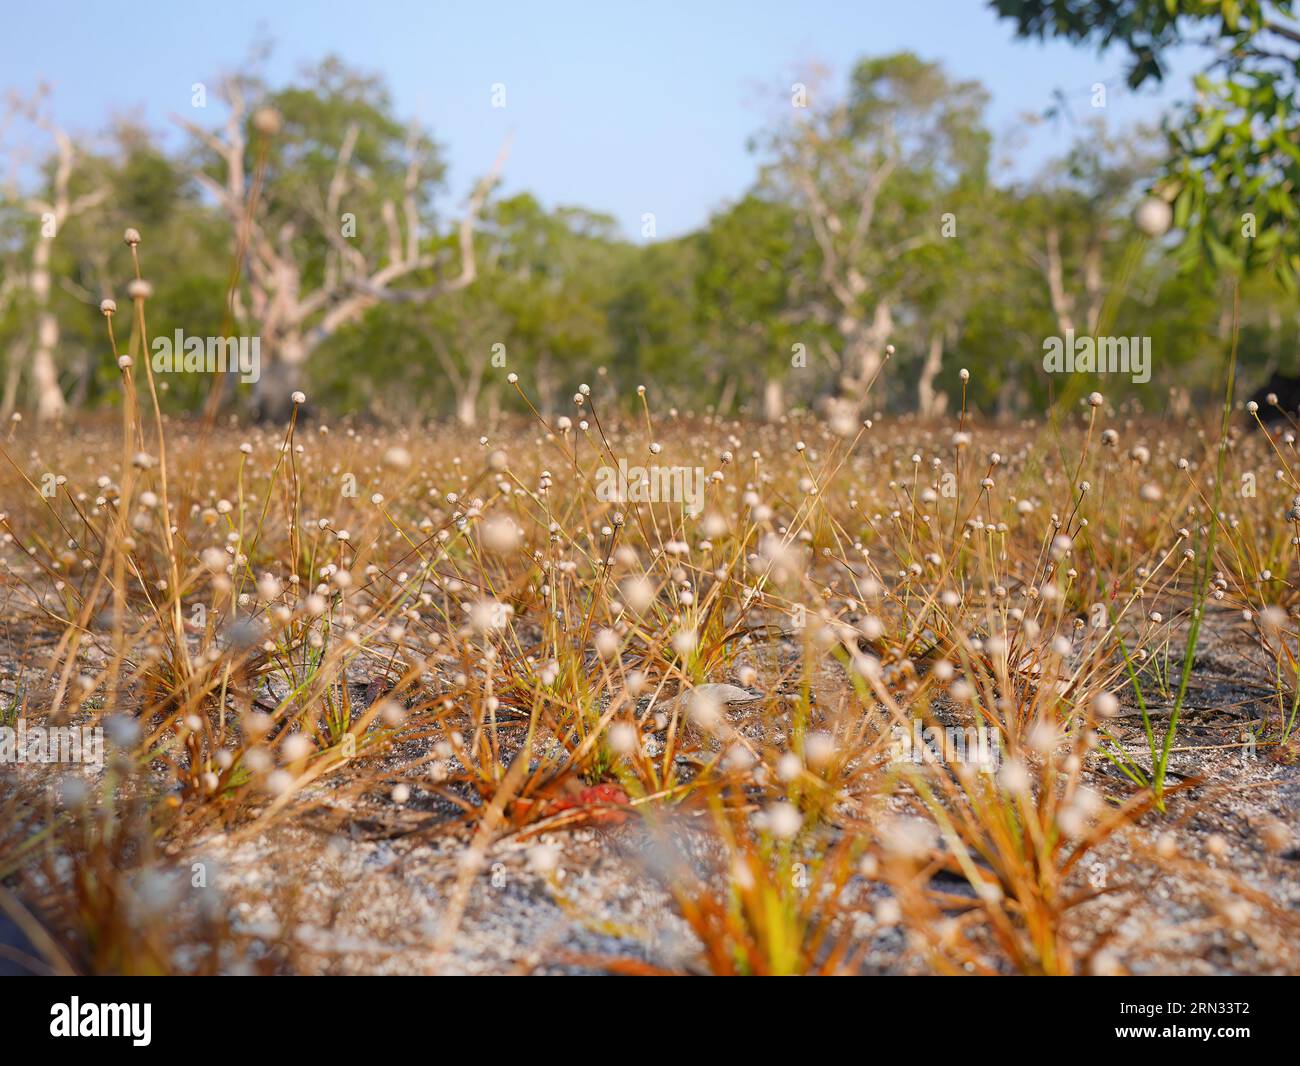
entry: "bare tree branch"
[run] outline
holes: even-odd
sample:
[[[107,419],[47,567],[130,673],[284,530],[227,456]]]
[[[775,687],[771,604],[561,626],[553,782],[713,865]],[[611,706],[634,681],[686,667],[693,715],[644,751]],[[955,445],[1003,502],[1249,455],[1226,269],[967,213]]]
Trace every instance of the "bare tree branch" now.
[[[459,223],[459,241],[461,269],[458,275],[423,288],[413,289],[387,289],[387,278],[380,284],[380,272],[367,281],[354,282],[355,286],[368,296],[391,302],[424,302],[471,285],[477,275],[477,264],[473,236],[482,207],[495,184],[509,152],[510,138],[506,138],[488,173],[477,183]]]
[[[406,142],[407,164],[403,177],[401,205],[386,199],[379,209],[387,240],[382,264],[371,264],[363,250],[347,240],[338,227],[343,200],[353,186],[370,187],[365,177],[351,170],[361,130],[355,122],[345,130],[328,185],[306,210],[319,222],[330,248],[322,283],[307,287],[292,225],[283,225],[273,238],[267,231],[265,208],[248,202],[246,145],[242,134],[247,108],[237,81],[228,78],[222,88],[229,109],[223,135],[205,129],[174,115],[174,120],[208,148],[223,165],[223,181],[200,169],[194,179],[223,207],[233,227],[236,250],[246,249],[244,279],[248,294],[248,312],[262,337],[263,351],[284,363],[300,364],[324,341],[381,301],[423,303],[470,285],[477,275],[473,235],[481,211],[507,155],[507,141],[488,174],[477,184],[459,224],[460,269],[457,275],[421,288],[395,289],[391,286],[410,275],[437,266],[437,258],[421,252],[419,197],[426,154],[421,148],[418,128],[412,126]],[[244,310],[237,291],[234,307]]]

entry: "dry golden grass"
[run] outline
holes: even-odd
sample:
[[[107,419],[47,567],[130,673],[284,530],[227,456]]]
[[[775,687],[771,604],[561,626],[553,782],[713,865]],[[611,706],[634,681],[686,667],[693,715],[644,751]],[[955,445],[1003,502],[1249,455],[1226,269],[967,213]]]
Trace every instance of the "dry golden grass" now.
[[[883,913],[938,971],[1060,973],[1099,968],[1105,930],[1080,930],[1072,915],[1103,892],[1080,880],[1083,864],[1107,840],[1186,815],[1179,783],[1165,776],[1196,660],[1182,659],[1192,621],[1263,656],[1240,664],[1242,679],[1261,687],[1244,744],[1275,755],[1290,750],[1296,704],[1294,438],[1144,420],[1086,401],[1059,426],[868,419],[862,423],[798,414],[777,425],[653,411],[653,389],[628,398],[582,388],[568,416],[507,421],[476,440],[448,427],[405,428],[295,417],[282,428],[170,421],[158,414],[151,374],[124,360],[120,424],[86,421],[70,434],[9,427],[1,473],[0,657],[5,723],[105,725],[108,757],[102,770],[6,766],[0,817],[0,868],[12,913],[37,912],[59,946],[52,966],[105,973],[213,970],[239,937],[218,909],[179,923],[149,874],[186,865],[186,844],[218,829],[245,838],[339,796],[383,795],[399,811],[416,791],[435,799],[465,852],[433,947],[449,951],[494,841],[583,825],[650,834],[679,914],[699,943],[699,965],[720,973],[842,972],[859,966],[849,883],[884,885]],[[599,471],[620,462],[703,470],[704,507],[600,500]],[[983,766],[951,748],[913,760],[890,757],[914,725],[987,729],[995,764]],[[1221,924],[1239,920],[1232,894],[1294,926],[1268,894],[1205,875]],[[689,813],[712,841],[703,864],[671,860],[675,820]],[[1266,826],[1260,838],[1274,852],[1293,845],[1286,826]],[[145,333],[143,288],[134,298],[133,351]],[[1123,708],[1142,711],[1143,731],[1120,729]],[[1197,885],[1201,867],[1184,855],[1179,879]]]

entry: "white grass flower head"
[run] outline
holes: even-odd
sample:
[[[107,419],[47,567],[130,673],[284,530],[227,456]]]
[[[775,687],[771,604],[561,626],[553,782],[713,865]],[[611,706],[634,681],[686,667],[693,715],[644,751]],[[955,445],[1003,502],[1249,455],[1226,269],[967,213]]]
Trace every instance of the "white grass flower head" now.
[[[785,801],[779,801],[769,805],[763,812],[763,825],[771,835],[782,840],[791,840],[797,835],[803,823],[803,818],[797,808]]]
[[[615,722],[608,729],[608,739],[610,750],[619,755],[632,755],[638,748],[638,733],[636,727],[627,722]]]
[[[773,579],[779,583],[798,576],[802,572],[803,566],[802,554],[797,547],[778,534],[768,533],[763,536],[759,546],[759,555],[761,563],[768,569]]]
[[[1120,705],[1116,696],[1110,692],[1101,692],[1093,699],[1093,706],[1098,717],[1107,718],[1112,718],[1118,715],[1120,710]]]
[[[1055,723],[1044,717],[1035,722],[1030,728],[1027,739],[1028,746],[1033,750],[1044,755],[1050,754],[1062,740],[1061,734]]]
[[[106,739],[117,748],[125,750],[133,749],[141,738],[141,730],[137,720],[125,714],[117,714],[108,718],[104,726]]]
[[[492,515],[484,521],[481,532],[483,544],[488,550],[497,554],[505,554],[516,550],[523,541],[518,527],[513,519],[504,515]]]
[[[809,766],[819,769],[823,768],[830,764],[835,755],[835,744],[833,736],[829,732],[817,731],[809,734],[805,739],[804,747],[805,757]]]
[[[737,856],[732,863],[731,870],[731,875],[734,885],[743,892],[751,891],[755,886],[756,880],[749,864],[743,856]]]
[[[840,437],[847,438],[852,437],[857,431],[858,425],[852,405],[847,403],[837,402],[829,406],[828,423],[831,432]]]
[[[561,855],[559,847],[549,844],[537,844],[529,849],[527,855],[529,867],[536,873],[543,876],[553,875],[557,869]]]
[[[404,470],[410,467],[412,460],[411,452],[406,447],[395,445],[386,450],[383,457],[384,465],[397,470]]]
[[[797,779],[803,771],[803,764],[798,755],[792,752],[787,752],[780,757],[776,767],[778,779],[785,783],[789,783]]]
[[[688,655],[694,651],[698,644],[698,633],[692,628],[683,628],[674,633],[671,642],[673,649],[680,655]]]
[[[1024,762],[1017,758],[1012,758],[1005,761],[999,774],[999,783],[1004,790],[1014,797],[1025,797],[1029,795],[1031,790],[1031,775]]]
[[[915,816],[899,816],[888,819],[880,830],[880,845],[887,856],[918,864],[928,859],[935,843],[935,827],[930,823]]]
[[[725,535],[728,531],[728,525],[724,516],[714,511],[709,511],[701,521],[701,533],[710,540],[715,540]]]
[[[1228,901],[1223,904],[1223,913],[1229,925],[1235,929],[1244,929],[1252,922],[1253,909],[1249,901],[1237,899]]]
[[[1062,809],[1058,816],[1058,823],[1063,831],[1072,838],[1079,838],[1085,833],[1091,820],[1104,809],[1105,803],[1100,795],[1086,786],[1082,786],[1076,792],[1071,802]]]
[[[620,590],[625,601],[638,613],[644,613],[654,601],[656,592],[654,583],[647,577],[642,574],[624,579],[620,584]]]
[[[756,762],[754,755],[745,745],[739,742],[735,742],[729,746],[724,755],[723,764],[727,770],[742,773],[752,769]]]
[[[301,733],[292,733],[281,745],[281,753],[283,761],[287,763],[294,763],[306,758],[314,752],[315,746],[309,737]]]
[[[61,803],[67,806],[78,806],[86,801],[90,793],[89,784],[82,778],[69,773],[61,776],[58,782],[58,797]]]
[[[1147,197],[1139,203],[1134,212],[1134,222],[1141,233],[1152,238],[1160,237],[1168,232],[1173,220],[1172,206],[1165,200],[1158,197]]]
[[[510,605],[491,599],[483,599],[471,604],[469,612],[469,621],[471,628],[480,633],[485,633],[505,628],[513,611]]]
[[[288,794],[292,789],[294,782],[294,776],[286,770],[275,770],[266,777],[264,789],[273,796],[283,796]]]
[[[608,628],[600,628],[595,635],[593,642],[597,652],[603,659],[613,659],[618,653],[621,641],[619,635],[615,630]]]
[[[716,730],[722,722],[722,703],[710,693],[697,688],[691,692],[688,698],[687,705],[689,714],[692,721],[701,728],[710,731]]]
[[[252,116],[252,124],[257,131],[265,136],[275,136],[281,131],[283,124],[283,119],[279,111],[269,106],[263,106],[255,110]]]
[[[874,655],[866,654],[856,654],[852,657],[851,664],[852,670],[861,676],[870,680],[877,680],[881,678],[883,673],[883,667],[880,659]],[[954,686],[953,695],[956,696],[956,686]]]

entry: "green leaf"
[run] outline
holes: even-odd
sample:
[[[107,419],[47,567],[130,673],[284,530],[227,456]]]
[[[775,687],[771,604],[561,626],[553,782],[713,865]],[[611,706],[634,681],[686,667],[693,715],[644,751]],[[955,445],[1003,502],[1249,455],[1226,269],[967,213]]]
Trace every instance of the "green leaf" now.
[[[1235,253],[1212,234],[1207,231],[1205,237],[1211,260],[1218,269],[1235,273],[1240,272],[1242,268],[1242,263],[1240,259]]]
[[[1203,132],[1204,141],[1203,150],[1207,152],[1214,150],[1222,138],[1226,124],[1226,118],[1222,112],[1215,114],[1213,118]]]
[[[1173,216],[1173,224],[1176,229],[1185,230],[1190,216],[1192,201],[1192,186],[1189,184],[1184,186],[1175,201]]]

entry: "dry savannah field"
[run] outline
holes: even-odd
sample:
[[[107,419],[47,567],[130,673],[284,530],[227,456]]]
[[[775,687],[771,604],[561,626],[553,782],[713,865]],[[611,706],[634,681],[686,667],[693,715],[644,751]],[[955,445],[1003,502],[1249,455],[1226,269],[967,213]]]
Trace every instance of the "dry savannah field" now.
[[[1288,1027],[1285,985],[1226,980],[1300,969],[1300,0],[735,0],[637,5],[413,2],[138,4],[117,19],[76,0],[50,0],[0,13],[0,974],[74,977],[5,987],[4,1033],[181,1051],[201,1045],[390,1055],[388,1030],[449,1028],[425,982],[353,989],[281,981],[253,1030],[242,1000],[133,976],[601,975],[1138,976],[1127,982],[963,985],[963,996],[915,996],[916,982],[876,982],[863,1023],[914,1034],[941,1010],[978,1017],[991,1052],[1111,1040],[1241,1040]],[[811,1034],[788,997],[746,1028]],[[458,1001],[451,1026],[478,1035]]]
[[[1293,432],[1255,432],[1238,412],[1174,423],[1131,417],[1093,392],[1053,423],[996,424],[960,408],[946,421],[789,415],[773,425],[655,408],[653,389],[637,388],[636,409],[577,381],[568,416],[511,419],[481,438],[444,425],[406,429],[305,417],[301,393],[283,426],[161,418],[150,367],[120,358],[121,415],[46,434],[14,421],[4,437],[0,675],[5,723],[40,729],[102,727],[102,766],[28,765],[5,777],[0,820],[4,908],[16,932],[54,972],[1175,973],[1297,971],[1300,850],[1290,814],[1300,795],[1295,564],[1300,505]]]

